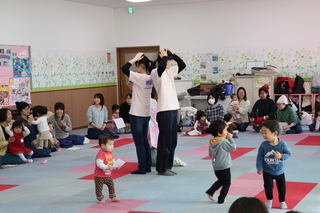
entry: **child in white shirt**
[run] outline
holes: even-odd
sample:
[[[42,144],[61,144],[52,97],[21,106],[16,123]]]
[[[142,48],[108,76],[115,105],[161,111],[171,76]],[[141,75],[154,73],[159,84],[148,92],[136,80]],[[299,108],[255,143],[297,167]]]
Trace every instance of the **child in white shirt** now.
[[[234,106],[238,107],[239,106],[239,102],[237,98],[237,96],[234,92],[230,97],[231,97],[231,101],[229,105],[231,107],[236,107]],[[232,113],[233,118],[235,121],[239,121],[240,117],[240,114],[238,113]]]
[[[52,137],[50,133],[49,128],[47,116],[47,111],[48,113],[47,107],[38,105],[40,106],[35,106],[33,109],[33,116],[35,120],[31,123],[37,125],[37,128],[39,132],[39,135],[38,140],[36,146],[37,149],[43,149],[43,147],[44,147],[48,148],[49,144],[49,141]]]

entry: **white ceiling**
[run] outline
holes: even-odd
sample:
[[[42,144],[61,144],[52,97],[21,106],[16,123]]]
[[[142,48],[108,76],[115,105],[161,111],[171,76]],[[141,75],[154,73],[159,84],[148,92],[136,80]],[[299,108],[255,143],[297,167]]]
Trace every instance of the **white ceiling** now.
[[[163,5],[178,4],[191,3],[208,2],[223,1],[227,1],[225,0],[152,0],[149,2],[135,3],[129,2],[125,0],[64,0],[66,1],[75,2],[93,5],[111,8],[118,8],[131,6],[135,7],[144,6],[152,6]]]

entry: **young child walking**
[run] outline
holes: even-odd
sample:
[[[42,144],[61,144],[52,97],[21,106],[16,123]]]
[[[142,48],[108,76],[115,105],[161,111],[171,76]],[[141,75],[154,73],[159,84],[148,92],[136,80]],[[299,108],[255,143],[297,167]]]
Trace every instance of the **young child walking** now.
[[[221,204],[227,202],[225,199],[228,193],[231,183],[231,170],[230,170],[232,163],[230,153],[230,151],[236,151],[236,144],[232,138],[232,134],[227,131],[227,126],[225,122],[220,120],[215,120],[210,124],[209,131],[214,137],[210,139],[209,150],[209,154],[212,159],[212,163],[215,174],[218,179],[206,192],[207,195],[210,200],[215,201],[213,197],[214,193],[221,187],[222,187],[220,194],[218,198],[218,203]]]
[[[37,126],[39,133],[38,142],[37,140],[36,148],[39,149],[48,148],[49,144],[49,140],[52,138],[50,133],[49,131],[48,120],[47,115],[48,111],[46,106],[35,106],[33,110],[33,116],[35,120],[31,122],[33,123],[31,124],[37,125]]]
[[[264,186],[265,192],[267,198],[266,205],[268,209],[272,208],[273,194],[273,182],[275,179],[278,190],[280,205],[280,209],[287,209],[287,206],[285,202],[286,190],[286,184],[284,171],[285,169],[285,161],[291,157],[291,153],[289,148],[286,142],[278,138],[279,126],[278,122],[275,120],[268,120],[261,125],[261,131],[262,135],[265,140],[260,146],[258,152],[256,162],[256,167],[259,175],[263,175]]]
[[[22,121],[16,121],[11,125],[13,126],[7,126],[5,129],[6,133],[11,137],[14,136],[15,140],[13,141],[15,142],[9,143],[8,148],[8,152],[13,155],[18,155],[24,162],[28,163],[32,163],[34,161],[31,159],[26,159],[25,155],[33,155],[33,151],[30,149],[25,148],[24,143],[24,137],[28,136],[30,133],[29,129],[25,126],[24,125]]]
[[[116,124],[114,120],[114,119],[118,119],[122,117],[119,116],[120,108],[120,106],[116,104],[115,104],[113,105],[112,106],[112,113],[113,111],[112,118],[112,131],[116,134],[123,134],[125,133],[125,129],[123,128],[117,128]]]
[[[96,193],[96,197],[100,204],[104,204],[105,203],[104,196],[102,192],[104,183],[108,186],[109,192],[109,198],[110,198],[112,202],[116,202],[120,201],[120,199],[116,197],[116,196],[113,179],[112,180],[111,171],[114,169],[113,164],[114,158],[112,152],[114,148],[114,138],[109,134],[103,134],[99,136],[99,145],[101,148],[96,156],[94,176],[95,188]]]

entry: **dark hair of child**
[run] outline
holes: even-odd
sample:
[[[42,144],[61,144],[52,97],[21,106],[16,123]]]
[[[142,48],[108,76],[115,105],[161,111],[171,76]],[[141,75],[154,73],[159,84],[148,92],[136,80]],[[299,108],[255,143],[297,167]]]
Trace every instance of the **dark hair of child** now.
[[[277,131],[279,134],[279,129],[280,129],[278,121],[274,120],[269,120],[265,121],[265,122],[261,124],[261,128],[264,127],[265,127],[271,131],[273,133]]]
[[[40,117],[47,114],[48,111],[46,106],[43,106],[39,105],[34,107],[32,112],[34,117],[39,117],[40,115]]]
[[[104,96],[100,93],[96,93],[94,96],[94,98],[99,98],[100,99],[100,103],[99,103],[102,107],[104,104]]]
[[[14,121],[12,125],[12,130],[13,130],[18,127],[19,128],[23,128],[23,122],[20,120],[16,120],[18,121]]]
[[[64,111],[65,110],[65,106],[62,102],[58,102],[56,103],[55,104],[54,109],[56,110],[60,109]]]
[[[256,119],[257,117],[256,113],[249,113],[248,116],[249,118],[253,118]]]
[[[224,121],[228,122],[232,119],[232,115],[229,113],[228,113],[224,115]]]
[[[227,126],[225,122],[221,120],[216,120],[212,122],[209,127],[209,132],[214,136],[218,136],[218,132],[219,133],[221,134],[225,128]]]
[[[196,120],[199,120],[197,121],[201,120],[202,117],[206,115],[205,114],[203,111],[198,111],[196,115]]]
[[[102,144],[107,144],[109,140],[110,141],[114,141],[114,138],[109,134],[106,133],[99,136],[99,146],[101,147]]]
[[[119,109],[120,109],[120,106],[116,104],[112,105],[112,112],[114,112]]]
[[[234,96],[238,96],[234,93],[233,92],[230,96],[231,100]]]
[[[129,93],[124,97],[126,98],[130,97],[128,98],[132,99],[132,95],[133,94]]]

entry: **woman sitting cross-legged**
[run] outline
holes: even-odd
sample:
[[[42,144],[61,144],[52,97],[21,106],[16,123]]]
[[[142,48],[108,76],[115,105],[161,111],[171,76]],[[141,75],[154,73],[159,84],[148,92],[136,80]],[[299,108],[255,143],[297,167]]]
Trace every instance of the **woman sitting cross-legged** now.
[[[80,145],[87,144],[91,141],[89,139],[83,136],[77,135],[71,135],[70,132],[72,129],[71,119],[70,119],[69,115],[65,113],[65,106],[62,102],[59,102],[55,103],[54,108],[55,110],[54,115],[50,116],[49,121],[49,122],[53,124],[54,130],[54,135],[56,139],[60,142],[60,146],[63,148],[68,148],[73,146],[74,145]]]

